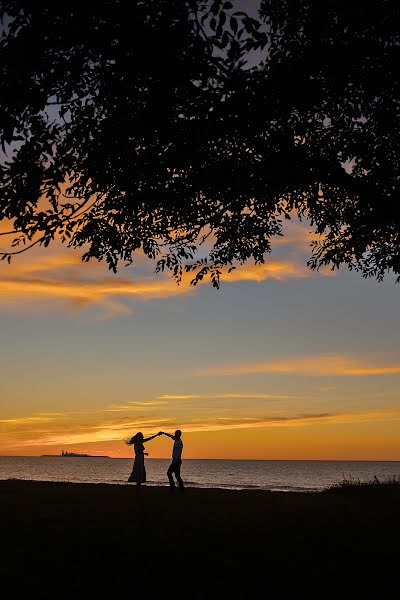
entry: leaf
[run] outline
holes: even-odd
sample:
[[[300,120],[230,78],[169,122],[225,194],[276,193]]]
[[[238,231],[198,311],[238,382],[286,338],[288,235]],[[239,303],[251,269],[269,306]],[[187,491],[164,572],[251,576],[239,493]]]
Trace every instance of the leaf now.
[[[211,12],[215,15],[217,15],[220,9],[220,5],[218,0],[214,2],[211,8]]]

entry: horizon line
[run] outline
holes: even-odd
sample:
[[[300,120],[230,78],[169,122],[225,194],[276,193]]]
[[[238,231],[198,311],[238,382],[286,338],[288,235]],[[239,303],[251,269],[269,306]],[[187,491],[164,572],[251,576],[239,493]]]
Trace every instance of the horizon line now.
[[[351,458],[347,459],[335,458],[278,458],[270,459],[266,458],[195,458],[183,458],[182,462],[195,460],[220,461],[245,461],[286,462],[400,462],[400,458],[396,459],[357,459]],[[62,456],[58,454],[50,455],[0,455],[0,458],[50,458],[48,457],[62,458]],[[100,456],[92,455],[90,456],[80,458],[102,458],[132,460],[132,457],[106,456]],[[145,461],[158,460],[163,460],[170,461],[171,457],[148,457]]]

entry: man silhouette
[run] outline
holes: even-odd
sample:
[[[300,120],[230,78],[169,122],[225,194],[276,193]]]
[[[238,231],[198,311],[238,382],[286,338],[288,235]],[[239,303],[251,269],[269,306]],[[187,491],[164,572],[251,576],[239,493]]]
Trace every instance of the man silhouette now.
[[[174,435],[163,432],[159,433],[170,437],[174,442],[172,456],[172,460],[171,464],[168,469],[167,474],[170,486],[170,491],[173,492],[175,488],[174,480],[172,476],[174,472],[180,491],[183,492],[184,488],[183,482],[180,475],[180,471],[182,462],[181,457],[182,456],[183,444],[181,437],[182,433],[181,430],[176,430]]]

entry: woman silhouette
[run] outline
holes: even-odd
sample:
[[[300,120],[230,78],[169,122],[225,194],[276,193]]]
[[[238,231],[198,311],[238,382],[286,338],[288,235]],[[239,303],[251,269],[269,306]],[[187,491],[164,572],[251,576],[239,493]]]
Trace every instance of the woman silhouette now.
[[[144,461],[144,456],[149,454],[144,451],[144,442],[148,442],[158,436],[160,434],[156,434],[148,438],[144,439],[142,432],[139,432],[131,438],[124,442],[128,445],[134,445],[135,456],[133,468],[131,474],[128,479],[128,482],[135,482],[138,488],[142,483],[146,482],[146,473]]]

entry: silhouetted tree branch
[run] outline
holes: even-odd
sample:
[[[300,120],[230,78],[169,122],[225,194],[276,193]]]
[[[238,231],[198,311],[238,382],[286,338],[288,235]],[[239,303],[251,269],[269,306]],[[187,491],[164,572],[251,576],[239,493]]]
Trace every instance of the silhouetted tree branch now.
[[[237,9],[237,3],[218,0],[145,0],[141,2],[102,1],[90,6],[76,0],[62,2],[5,0],[0,3],[3,26],[0,41],[0,141],[4,156],[1,162],[0,219],[10,219],[22,243],[39,236],[37,243],[46,244],[57,236],[74,248],[85,246],[84,260],[105,260],[115,272],[120,261],[130,263],[138,249],[158,261],[158,270],[170,269],[178,282],[184,271],[192,273],[194,285],[207,275],[218,288],[221,269],[251,260],[262,263],[270,250],[273,237],[281,234],[281,220],[294,212],[308,219],[322,238],[314,245],[309,267],[348,265],[380,280],[389,269],[400,276],[399,131],[399,7],[392,0],[379,0],[375,3],[307,0],[261,0],[259,20]],[[85,202],[85,211],[75,210],[64,202],[67,197]],[[208,256],[196,261],[196,250],[207,240]]]

